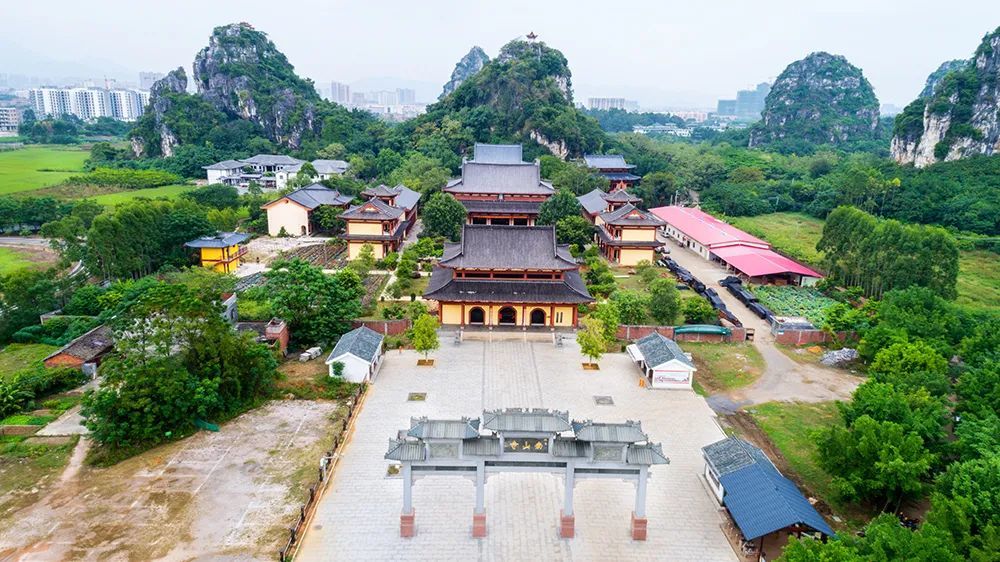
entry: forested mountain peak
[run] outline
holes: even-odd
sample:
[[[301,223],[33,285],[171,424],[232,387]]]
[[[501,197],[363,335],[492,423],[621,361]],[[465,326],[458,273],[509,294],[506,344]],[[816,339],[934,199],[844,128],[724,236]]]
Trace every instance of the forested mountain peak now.
[[[898,162],[922,167],[939,161],[951,161],[979,154],[988,155],[1000,153],[1000,27],[983,38],[970,63],[959,64],[945,72],[935,85],[925,89],[920,98],[908,105],[896,119],[891,149],[892,157]],[[933,73],[928,80],[928,86],[935,77]],[[944,65],[935,74],[945,69]]]
[[[925,98],[931,96],[946,75],[955,70],[961,69],[969,64],[970,60],[961,59],[957,59],[944,62],[933,72],[928,76],[923,89],[919,95],[920,98]]]
[[[364,129],[376,118],[367,114],[352,112],[321,99],[311,81],[298,76],[285,56],[264,33],[245,23],[215,27],[206,47],[196,54],[193,64],[193,76],[197,94],[186,94],[186,76],[180,67],[152,88],[150,99],[151,110],[142,116],[130,134],[135,156],[172,156],[179,145],[207,145],[222,151],[243,150],[251,145],[256,152],[324,147],[331,142],[342,142],[343,130]]]
[[[845,57],[824,52],[816,52],[787,66],[775,81],[767,98],[762,120],[752,128],[749,143],[750,147],[797,142],[802,143],[839,145],[873,139],[878,129],[879,103],[870,84],[860,69],[849,63]]]
[[[536,142],[561,158],[600,149],[605,136],[595,121],[579,112],[573,105],[571,74],[566,58],[561,52],[541,42],[520,40],[509,42],[502,48],[497,58],[486,63],[481,70],[465,80],[458,88],[429,109],[425,120],[441,120],[446,114],[472,127],[477,141]]]
[[[451,93],[456,89],[466,80],[480,71],[490,59],[480,46],[473,46],[467,54],[463,56],[457,64],[451,75],[449,82],[444,85],[442,94],[438,99],[442,99]]]

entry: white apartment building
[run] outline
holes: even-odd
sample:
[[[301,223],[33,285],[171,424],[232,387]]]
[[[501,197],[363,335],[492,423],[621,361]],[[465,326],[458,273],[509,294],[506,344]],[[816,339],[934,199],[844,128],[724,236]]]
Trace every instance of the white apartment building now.
[[[621,98],[597,97],[588,98],[587,108],[594,110],[604,110],[619,109],[632,112],[638,111],[638,102]]]
[[[351,89],[349,85],[334,81],[331,84],[331,94],[330,98],[332,102],[345,106],[351,103]]]
[[[21,122],[21,115],[19,109],[11,107],[0,107],[0,134],[17,132]]]
[[[38,88],[29,90],[29,100],[37,117],[42,118],[47,116],[58,117],[65,115],[73,115],[85,121],[93,121],[100,117],[108,117],[124,121],[134,121],[141,115],[149,100],[149,93],[137,90],[113,90],[94,88]]]

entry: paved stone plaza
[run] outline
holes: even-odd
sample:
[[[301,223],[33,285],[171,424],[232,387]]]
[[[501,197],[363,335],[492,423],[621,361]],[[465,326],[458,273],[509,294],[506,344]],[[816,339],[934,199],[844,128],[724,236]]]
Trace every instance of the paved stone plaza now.
[[[449,337],[443,337],[434,368],[417,367],[415,352],[390,352],[368,396],[352,437],[298,555],[298,561],[411,559],[416,560],[614,560],[730,561],[736,559],[720,528],[718,508],[699,479],[703,466],[700,447],[725,437],[705,400],[690,391],[648,390],[638,387],[639,373],[625,354],[610,354],[601,359],[601,371],[583,371],[578,346],[568,339],[563,348],[542,341],[468,341],[456,346]],[[507,473],[489,476],[486,487],[487,538],[471,538],[475,482],[456,476],[423,477],[413,487],[417,535],[409,540],[399,537],[399,517],[402,504],[402,479],[385,473],[389,463],[383,459],[389,441],[417,415],[435,418],[480,417],[484,408],[541,407],[568,410],[572,418],[611,422],[638,419],[653,442],[661,442],[672,464],[652,467],[647,499],[648,541],[632,541],[629,523],[634,500],[634,484],[616,480],[580,480],[575,487],[576,539],[559,539],[557,530],[563,493],[561,477],[542,473]],[[594,396],[611,396],[615,405],[595,405]],[[426,393],[426,401],[407,401],[409,393]]]

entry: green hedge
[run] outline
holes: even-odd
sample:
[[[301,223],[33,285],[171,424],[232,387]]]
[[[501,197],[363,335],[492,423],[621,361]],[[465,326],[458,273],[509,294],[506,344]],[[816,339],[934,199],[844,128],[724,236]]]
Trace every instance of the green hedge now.
[[[183,178],[175,174],[160,170],[146,170],[102,168],[97,168],[93,171],[80,175],[72,176],[66,180],[67,184],[106,186],[121,187],[131,189],[145,189],[181,183]]]

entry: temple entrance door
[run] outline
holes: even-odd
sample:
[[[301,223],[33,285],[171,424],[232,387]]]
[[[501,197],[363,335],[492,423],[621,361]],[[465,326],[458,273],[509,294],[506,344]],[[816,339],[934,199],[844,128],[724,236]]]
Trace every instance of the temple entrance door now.
[[[545,326],[545,312],[541,309],[536,308],[530,312],[530,324],[533,326]]]
[[[500,309],[498,314],[499,318],[498,323],[501,325],[516,325],[516,310],[511,307],[504,307]]]
[[[469,324],[477,324],[481,325],[485,323],[485,313],[483,309],[479,307],[475,307],[469,310]]]

